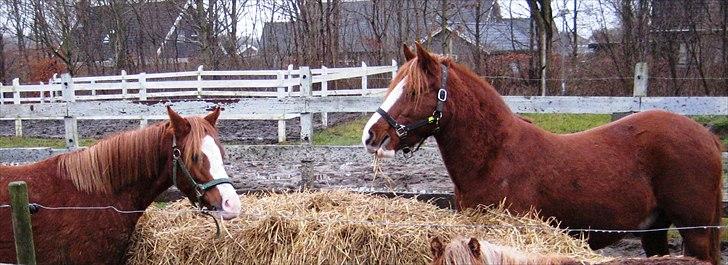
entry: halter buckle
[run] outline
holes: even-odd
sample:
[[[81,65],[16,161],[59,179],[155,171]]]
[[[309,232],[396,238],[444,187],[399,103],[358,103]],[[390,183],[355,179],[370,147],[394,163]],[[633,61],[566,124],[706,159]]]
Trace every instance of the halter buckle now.
[[[439,101],[445,102],[447,100],[447,96],[448,94],[446,89],[441,88],[438,90],[438,94],[437,97]]]
[[[397,132],[398,137],[403,138],[401,137],[406,137],[408,135],[408,131],[406,127],[402,125],[398,125],[396,129],[396,134]]]
[[[173,150],[172,155],[173,153],[173,158],[178,159],[181,157],[181,150],[179,148],[175,147],[173,147]]]

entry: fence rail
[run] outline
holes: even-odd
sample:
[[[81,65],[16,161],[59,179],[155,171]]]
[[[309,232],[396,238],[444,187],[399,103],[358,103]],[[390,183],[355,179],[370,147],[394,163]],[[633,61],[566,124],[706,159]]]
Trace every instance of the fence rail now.
[[[147,74],[143,73],[128,75],[124,72],[120,75],[96,77],[71,77],[65,74],[60,78],[54,77],[45,85],[20,85],[16,78],[11,86],[0,86],[0,119],[16,121],[16,134],[22,134],[22,119],[65,119],[69,147],[76,147],[77,140],[76,119],[137,119],[143,126],[150,119],[165,119],[165,103],[174,99],[175,109],[184,115],[201,115],[217,104],[223,108],[222,119],[249,119],[278,120],[278,141],[285,141],[285,119],[301,118],[301,140],[310,141],[313,132],[311,113],[322,113],[322,121],[325,125],[328,112],[371,112],[379,106],[385,88],[369,88],[368,79],[370,75],[387,75],[393,77],[397,69],[397,63],[393,61],[391,66],[368,66],[363,63],[361,67],[311,69],[306,66],[295,70],[292,65],[283,70],[205,71],[202,65],[195,71]],[[646,72],[642,72],[645,66],[636,68],[634,93],[633,97],[517,96],[505,96],[505,100],[515,113],[584,113],[605,114],[642,111],[650,109],[662,109],[686,115],[728,115],[728,97],[646,97]],[[327,89],[330,81],[361,79],[361,87],[332,90]],[[208,79],[218,76],[222,79]]]

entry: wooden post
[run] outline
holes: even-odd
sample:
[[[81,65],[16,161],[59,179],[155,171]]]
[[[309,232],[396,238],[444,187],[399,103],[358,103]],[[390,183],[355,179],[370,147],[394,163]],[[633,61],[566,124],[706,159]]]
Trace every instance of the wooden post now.
[[[40,81],[39,84],[42,87],[39,90],[39,103],[43,103],[45,95],[44,86],[45,85],[44,82]]]
[[[16,116],[15,123],[15,135],[18,137],[22,137],[23,135],[23,129],[22,122],[21,118],[17,117]]]
[[[139,89],[139,99],[142,100],[147,100],[147,96],[146,81],[145,73],[141,73],[138,75]]]
[[[55,92],[54,87],[55,83],[53,78],[49,78],[48,82],[49,86],[49,102],[54,102],[55,100]],[[57,74],[54,74],[54,78],[56,75]]]
[[[77,121],[76,117],[70,116],[64,116],[65,137],[66,147],[69,149],[73,149],[78,148],[78,140]],[[74,87],[73,80],[69,74],[63,74],[61,78],[63,87],[63,98],[65,102],[75,102],[75,92]]]
[[[127,91],[126,80],[126,76],[127,74],[125,70],[121,70],[121,77],[122,95],[122,99],[126,99],[127,97]]]
[[[328,95],[328,82],[326,78],[328,74],[328,68],[324,66],[321,67],[322,73],[321,75],[323,79],[321,83],[321,97],[327,97]],[[321,119],[322,125],[324,128],[328,127],[328,113],[326,112],[322,112],[321,115]]]
[[[282,84],[286,79],[285,80],[285,75],[283,71],[279,71],[277,74],[277,81],[278,79],[280,85],[277,88],[277,97],[278,99],[282,99],[286,97],[287,96],[286,89]],[[286,122],[285,118],[278,120],[278,141],[279,143],[287,141],[286,140]]]
[[[16,78],[12,80],[13,102],[13,104],[19,104],[21,103],[20,98],[20,87],[19,78]],[[22,125],[22,121],[19,117],[15,119],[15,135],[18,137],[22,137],[23,135]]]
[[[292,73],[293,69],[293,65],[291,64],[289,64],[287,68],[288,72],[287,77],[288,80],[293,79],[293,75]],[[287,86],[287,90],[288,96],[291,96],[292,94],[293,87],[294,86],[291,85]]]
[[[75,88],[74,86],[72,77],[68,73],[61,75],[61,79],[63,88],[62,94],[63,96],[63,100],[67,102],[75,102]]]
[[[309,159],[302,159],[300,164],[301,180],[299,183],[299,187],[302,191],[310,189],[313,185],[312,185],[314,181],[313,165],[313,161]]]
[[[300,115],[301,133],[301,141],[305,144],[311,144],[313,136],[313,124],[312,113],[308,112],[302,112]],[[302,97],[307,98],[312,98],[312,81],[310,68],[308,66],[299,68],[300,72],[300,88]]]
[[[392,68],[391,73],[391,78],[393,81],[395,77],[398,69],[397,61],[393,59],[392,58],[391,64]]]
[[[365,93],[368,89],[368,79],[367,66],[365,62],[362,62],[362,71],[363,75],[361,78],[361,88],[363,91],[362,93],[363,95],[367,93]]]
[[[90,82],[91,90],[91,95],[95,95],[94,96],[97,94],[96,90],[95,86],[96,88],[96,82],[95,80],[91,80]]]
[[[12,80],[12,84],[13,88],[12,87],[13,95],[13,103],[16,104],[20,104],[20,87],[19,78],[16,78]]]
[[[22,181],[17,181],[9,183],[8,188],[10,197],[13,232],[15,240],[15,245],[17,261],[18,264],[36,264],[36,261],[30,213],[28,195],[28,191],[26,183]]]
[[[204,66],[203,65],[199,65],[197,69],[197,79],[198,83],[197,92],[197,98],[202,98],[202,91],[203,91],[202,87],[202,83],[203,77],[202,79],[202,74],[204,70]]]
[[[0,81],[0,105],[4,105],[5,99],[4,94],[3,85]]]
[[[646,62],[639,62],[635,64],[634,81],[634,86],[633,97],[645,97],[646,95],[648,84],[648,70]]]
[[[148,124],[148,119],[144,118],[140,119],[140,128],[143,128],[147,126]]]

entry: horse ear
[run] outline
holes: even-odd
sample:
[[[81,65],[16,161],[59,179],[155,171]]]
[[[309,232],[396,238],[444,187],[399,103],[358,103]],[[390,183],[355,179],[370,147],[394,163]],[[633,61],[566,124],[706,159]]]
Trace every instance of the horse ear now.
[[[437,62],[435,58],[419,43],[415,43],[416,45],[416,50],[418,61],[418,63],[419,67],[427,73],[433,75],[435,74],[436,70],[435,65],[436,67]]]
[[[469,249],[474,257],[480,257],[481,253],[480,249],[480,245],[479,241],[475,238],[471,238],[468,244]]]
[[[220,107],[218,106],[216,106],[213,111],[203,118],[213,126],[215,126],[219,116],[220,112]]]
[[[174,132],[177,137],[180,138],[190,132],[191,128],[189,121],[182,117],[178,114],[169,106],[167,106],[167,109],[168,115],[170,119],[170,123],[172,126]]]
[[[433,238],[430,243],[431,251],[432,254],[434,259],[435,259],[443,255],[444,249],[443,250],[443,245],[438,236],[437,236]]]
[[[405,61],[409,61],[412,59],[416,57],[416,56],[405,43],[402,43],[402,47],[404,55]]]

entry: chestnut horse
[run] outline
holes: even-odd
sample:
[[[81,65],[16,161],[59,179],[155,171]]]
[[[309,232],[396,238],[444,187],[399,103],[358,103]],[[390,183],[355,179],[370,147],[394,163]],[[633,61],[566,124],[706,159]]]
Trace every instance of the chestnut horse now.
[[[169,121],[154,124],[142,129],[120,133],[102,140],[87,148],[51,157],[36,163],[12,167],[0,166],[0,204],[9,202],[8,182],[23,180],[29,185],[29,201],[48,207],[91,207],[112,206],[122,210],[144,210],[164,191],[176,183],[178,188],[192,201],[210,209],[219,209],[218,213],[225,219],[235,218],[241,210],[240,201],[223,167],[222,150],[215,125],[220,112],[219,107],[205,117],[181,117],[168,107]],[[111,210],[55,210],[43,209],[32,215],[32,228],[37,260],[41,264],[125,264],[124,257],[137,221],[142,216],[142,212],[122,213]],[[1,208],[0,213],[0,262],[15,262],[15,250],[9,208]]]
[[[552,254],[527,253],[513,248],[489,243],[488,241],[471,238],[457,237],[444,246],[437,236],[431,240],[430,246],[433,260],[429,265],[455,265],[459,264],[468,265],[484,265],[488,264],[493,265],[509,264],[530,265],[572,265],[583,264],[606,265],[701,265],[711,264],[707,261],[703,261],[690,257],[672,257],[668,256],[662,257],[638,258],[615,258],[609,261],[594,263],[590,263],[562,255]]]
[[[546,217],[555,217],[564,227],[586,229],[641,229],[666,228],[673,224],[680,227],[721,225],[721,145],[718,138],[701,125],[686,117],[659,110],[644,111],[584,132],[560,135],[550,133],[515,115],[492,86],[468,69],[445,57],[431,54],[417,44],[416,55],[404,46],[406,61],[393,80],[383,103],[363,129],[362,141],[367,151],[381,157],[392,157],[398,149],[407,152],[431,135],[435,137],[443,160],[455,188],[456,205],[459,209],[498,204],[506,197],[511,211],[524,212],[533,207]],[[717,264],[719,260],[719,228],[680,230],[685,242],[685,254]],[[648,256],[669,254],[666,231],[641,233],[643,247]],[[602,248],[620,239],[624,234],[595,232],[587,235],[590,246],[594,249]]]

